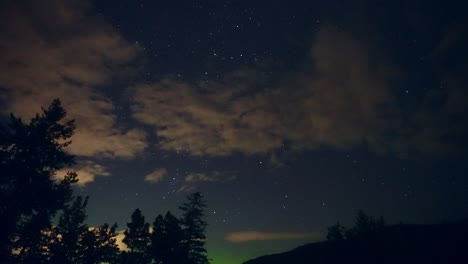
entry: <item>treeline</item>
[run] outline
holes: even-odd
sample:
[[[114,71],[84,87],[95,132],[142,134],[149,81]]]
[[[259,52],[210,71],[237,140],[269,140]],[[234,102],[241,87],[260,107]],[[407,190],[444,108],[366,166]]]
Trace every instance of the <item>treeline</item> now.
[[[35,263],[43,262],[50,263],[150,263],[208,263],[204,244],[206,223],[203,219],[203,210],[205,203],[200,193],[194,193],[187,196],[187,200],[180,208],[183,216],[179,219],[170,212],[156,217],[151,225],[147,222],[140,209],[136,209],[131,216],[131,220],[127,223],[127,227],[123,232],[124,237],[122,241],[126,247],[125,251],[120,251],[116,242],[117,232],[117,225],[104,224],[98,227],[90,227],[85,223],[86,217],[85,209],[89,199],[78,196],[67,205],[60,217],[57,225],[43,231],[41,250],[37,256],[27,256],[28,261],[34,259]],[[16,259],[24,259],[17,254]]]
[[[57,171],[75,164],[75,157],[64,150],[71,144],[71,138],[76,128],[73,120],[66,120],[66,112],[57,98],[47,109],[42,109],[42,113],[36,115],[28,124],[11,114],[8,125],[0,125],[0,263],[58,263],[62,264],[73,263],[142,263],[203,264],[208,263],[207,253],[205,249],[205,231],[207,224],[203,219],[205,203],[200,193],[189,194],[185,203],[180,208],[182,214],[179,219],[168,211],[164,216],[158,215],[151,225],[146,222],[142,212],[138,209],[133,212],[125,230],[123,242],[129,250],[120,251],[115,240],[118,234],[117,224],[110,225],[106,223],[97,227],[89,227],[86,223],[88,197],[74,196],[72,187],[78,180],[78,175],[70,170],[60,182],[54,179]],[[58,222],[53,225],[53,219],[58,217]]]
[[[326,235],[327,240],[332,241],[338,241],[358,239],[367,239],[372,238],[377,236],[384,231],[385,226],[385,222],[382,217],[376,218],[369,216],[360,210],[357,215],[354,226],[348,229],[342,225],[338,222],[328,228],[327,237]]]

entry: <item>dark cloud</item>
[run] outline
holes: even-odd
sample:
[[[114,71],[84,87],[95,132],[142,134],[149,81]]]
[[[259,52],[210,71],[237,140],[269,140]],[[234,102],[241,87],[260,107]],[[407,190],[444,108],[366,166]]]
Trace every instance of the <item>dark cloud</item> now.
[[[468,120],[468,91],[468,84],[466,74],[468,67],[464,59],[468,53],[465,48],[468,43],[466,28],[459,24],[454,24],[440,30],[437,40],[428,51],[427,58],[433,72],[433,76],[425,76],[425,78],[434,78],[437,83],[432,87],[426,87],[427,93],[425,93],[416,111],[409,114],[411,125],[406,128],[405,135],[398,147],[405,153],[428,154],[438,156],[454,156],[459,155],[467,148]]]

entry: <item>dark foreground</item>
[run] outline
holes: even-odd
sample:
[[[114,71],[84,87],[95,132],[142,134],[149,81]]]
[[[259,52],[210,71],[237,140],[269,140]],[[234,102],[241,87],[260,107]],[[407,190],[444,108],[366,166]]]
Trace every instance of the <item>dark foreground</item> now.
[[[327,241],[309,244],[297,248],[287,252],[271,255],[263,256],[246,262],[243,264],[289,264],[312,263],[317,264],[328,263],[354,263],[365,264],[370,263],[374,264],[387,263],[397,264],[404,263],[468,263],[468,220],[461,223],[451,224],[425,225],[409,225],[403,224],[385,227],[382,232],[374,236],[338,241]]]

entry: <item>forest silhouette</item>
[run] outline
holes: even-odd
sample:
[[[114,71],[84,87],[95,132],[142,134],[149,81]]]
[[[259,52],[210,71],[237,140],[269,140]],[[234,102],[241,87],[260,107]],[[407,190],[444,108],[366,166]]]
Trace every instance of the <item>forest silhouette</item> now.
[[[202,194],[197,192],[187,195],[186,200],[179,208],[181,216],[177,217],[170,212],[157,216],[150,224],[138,208],[132,214],[123,233],[126,250],[119,249],[116,239],[118,233],[117,224],[106,223],[93,228],[86,224],[87,215],[86,210],[89,198],[74,195],[72,186],[78,182],[78,175],[71,170],[59,181],[54,177],[58,171],[73,165],[76,158],[66,151],[76,128],[73,120],[66,121],[66,112],[56,98],[49,107],[26,123],[11,114],[9,123],[0,127],[0,263],[76,263],[80,264],[109,263],[204,264],[209,263],[205,247],[207,223],[204,219],[205,202]],[[438,225],[409,225],[403,224],[387,226],[382,218],[375,219],[360,211],[353,227],[348,229],[338,223],[328,228],[327,241],[306,245],[284,253],[262,257],[245,262],[246,264],[301,263],[468,263],[467,250],[468,222]]]
[[[124,263],[128,264],[139,263],[161,263],[204,264],[208,263],[207,252],[205,248],[205,231],[207,224],[203,218],[206,204],[202,195],[197,192],[187,195],[186,200],[180,207],[182,214],[179,219],[170,212],[157,216],[151,226],[146,221],[140,209],[134,211],[124,233],[123,242],[129,250],[120,250],[116,244],[117,224],[110,225],[106,223],[97,227],[91,227],[86,224],[88,197],[74,196],[72,187],[78,180],[78,175],[70,170],[61,181],[57,181],[54,177],[57,171],[72,166],[75,162],[75,157],[65,151],[76,128],[73,120],[66,121],[66,112],[61,105],[60,100],[55,99],[49,107],[38,114],[27,123],[11,114],[9,124],[0,126],[0,256],[0,263],[54,263],[61,264]],[[55,216],[58,216],[58,223],[52,223]]]

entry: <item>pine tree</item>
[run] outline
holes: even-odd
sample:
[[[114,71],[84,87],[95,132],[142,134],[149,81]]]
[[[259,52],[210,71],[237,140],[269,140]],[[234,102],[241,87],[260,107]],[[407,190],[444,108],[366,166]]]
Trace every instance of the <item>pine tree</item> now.
[[[47,246],[49,250],[48,254],[49,258],[47,263],[62,264],[91,264],[105,262],[116,263],[119,250],[116,244],[116,224],[110,227],[107,223],[99,227],[93,228],[88,227],[85,223],[87,216],[85,211],[88,201],[88,197],[84,199],[79,196],[64,209],[59,219],[58,225],[49,232],[49,242]]]
[[[187,254],[187,259],[189,264],[208,264],[207,252],[205,248],[205,241],[206,239],[205,232],[207,225],[206,221],[203,218],[206,205],[202,195],[198,192],[196,192],[187,196],[187,200],[180,208],[183,212],[181,221],[184,232],[184,237],[183,246],[185,247]]]
[[[183,245],[184,234],[178,218],[173,215],[168,211],[164,218],[164,222],[165,228],[167,235],[168,254],[167,263],[178,263],[182,264],[187,257]]]
[[[158,215],[155,219],[153,223],[153,231],[150,237],[151,243],[148,254],[152,257],[156,264],[161,264],[166,263],[167,259],[167,234],[164,222],[164,218],[162,215]]]
[[[153,224],[153,232],[151,235],[151,245],[149,251],[150,254],[157,264],[164,264],[175,263],[179,264],[183,263],[187,256],[182,243],[184,236],[178,219],[168,211],[165,216],[159,215],[156,218]]]
[[[0,126],[0,190],[0,240],[0,258],[5,262],[12,261],[16,263],[30,261],[37,262],[36,258],[43,254],[42,237],[41,231],[50,227],[51,219],[71,198],[72,193],[71,185],[77,181],[75,173],[71,172],[60,182],[53,181],[53,177],[56,171],[73,164],[73,156],[65,152],[65,148],[71,143],[70,138],[74,133],[75,127],[73,120],[66,121],[66,112],[62,107],[60,102],[57,98],[47,109],[42,109],[42,113],[36,115],[27,125],[20,119],[11,114],[10,123],[6,126]],[[9,253],[13,250],[20,251],[17,255],[13,256]]]
[[[145,222],[145,218],[142,214],[141,209],[136,209],[133,213],[131,217],[131,221],[127,223],[127,228],[124,232],[125,237],[124,237],[123,241],[127,246],[130,251],[127,255],[126,253],[127,260],[125,260],[129,263],[148,263],[148,258],[146,253],[150,242],[149,224]]]
[[[84,223],[87,217],[85,210],[88,202],[88,196],[84,200],[81,196],[77,196],[73,202],[64,209],[60,217],[57,227],[53,228],[52,235],[57,239],[49,245],[51,258],[50,263],[78,263],[80,258],[81,250],[79,246],[83,234],[88,230],[88,226]]]

